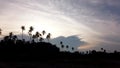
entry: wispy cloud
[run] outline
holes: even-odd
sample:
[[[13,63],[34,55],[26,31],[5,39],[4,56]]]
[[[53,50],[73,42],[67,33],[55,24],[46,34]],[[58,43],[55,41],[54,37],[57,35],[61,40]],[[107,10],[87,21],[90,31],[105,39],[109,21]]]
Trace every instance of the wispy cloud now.
[[[120,32],[119,30],[120,28],[118,24],[120,22],[119,18],[120,18],[119,8],[120,10],[119,5],[120,7],[120,1],[118,0],[112,1],[114,0],[86,0],[82,1],[84,0],[81,0],[77,1],[79,0],[74,1],[72,0],[64,2],[66,3],[62,2],[63,0],[62,1],[58,1],[59,5],[58,4],[59,11],[63,11],[65,15],[75,19],[76,20],[85,25],[89,27],[95,31],[98,32],[99,32],[103,35],[98,35],[97,37],[93,36],[93,37],[98,39],[99,40],[98,43],[101,44],[103,43],[101,42],[100,41],[100,40],[105,42],[107,42],[103,44],[107,46],[108,46],[108,50],[109,49],[109,45],[106,43],[111,42],[111,43],[108,43],[112,45],[112,42],[115,46],[112,47],[114,47],[113,50],[117,48],[118,46],[119,48],[118,44],[120,44],[119,42],[116,42],[120,40],[119,36]],[[97,45],[94,47],[98,47],[101,45]],[[99,37],[103,37],[104,38],[99,38]],[[116,44],[113,43],[118,43]]]
[[[69,48],[75,47],[74,48],[76,49],[74,50],[78,50],[79,45],[80,46],[84,46],[88,44],[88,43],[82,40],[83,39],[78,37],[80,36],[74,35],[73,36],[63,37],[65,36],[60,36],[55,38],[51,40],[52,43],[57,44],[58,47],[62,47],[61,46],[60,42],[62,41],[64,46],[67,46],[68,44]],[[71,50],[72,49],[70,49],[70,50]]]
[[[119,44],[120,37],[119,39],[120,30],[119,32],[120,26],[120,1],[118,0],[0,0],[0,19],[1,23],[0,24],[3,25],[2,27],[7,30],[9,28],[10,30],[10,28],[14,29],[20,26],[21,25],[25,25],[29,24],[30,25],[35,25],[39,30],[38,23],[39,21],[39,25],[46,25],[42,28],[47,27],[51,27],[54,34],[58,36],[59,35],[69,36],[72,35],[78,35],[78,34],[83,37],[86,42],[90,43],[91,44],[86,46],[91,46],[91,48],[93,48],[97,49],[97,47],[102,47],[103,41],[105,46],[103,46],[104,47],[108,46],[108,50],[110,45],[107,44],[113,44],[115,45],[113,49],[117,49],[118,50],[117,48],[120,43]],[[6,28],[7,25],[12,26],[13,23],[14,24],[17,23],[15,26]],[[12,25],[11,23],[7,23],[12,21]],[[46,23],[41,23],[41,22],[45,22]],[[59,33],[54,33],[57,32]],[[47,19],[48,21],[46,21]],[[49,23],[47,22],[49,21]],[[53,26],[54,24],[54,28]],[[46,29],[48,28],[45,28]]]

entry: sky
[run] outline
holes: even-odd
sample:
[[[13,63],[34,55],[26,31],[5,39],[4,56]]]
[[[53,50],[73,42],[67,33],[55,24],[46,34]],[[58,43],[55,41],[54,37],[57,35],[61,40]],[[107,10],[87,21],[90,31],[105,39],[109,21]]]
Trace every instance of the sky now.
[[[120,0],[0,0],[0,27],[2,30],[2,34],[5,35],[12,31],[14,34],[18,34],[22,33],[20,28],[23,24],[26,28],[25,33],[26,35],[28,30],[30,26],[33,26],[34,28],[34,33],[37,31],[41,32],[43,30],[47,30],[45,31],[52,34],[52,42],[55,43],[57,42],[59,46],[59,42],[58,41],[64,40],[63,44],[68,45],[75,47],[76,47],[76,49],[80,51],[87,50],[93,50],[91,49],[100,50],[100,48],[102,48],[106,49],[108,51],[112,51],[116,50],[120,51],[120,6]]]

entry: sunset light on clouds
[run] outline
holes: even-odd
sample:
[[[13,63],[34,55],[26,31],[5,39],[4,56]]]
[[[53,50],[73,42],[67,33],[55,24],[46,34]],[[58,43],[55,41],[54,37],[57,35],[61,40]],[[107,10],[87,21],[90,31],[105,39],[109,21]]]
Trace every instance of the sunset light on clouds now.
[[[39,31],[46,30],[46,32],[50,32],[52,35],[52,39],[62,36],[66,38],[70,39],[70,37],[74,39],[75,37],[79,38],[78,44],[75,44],[75,45],[71,43],[67,45],[75,46],[79,49],[77,50],[89,50],[94,49],[99,50],[100,48],[104,48],[109,51],[118,50],[120,50],[120,19],[120,1],[118,0],[74,0],[0,0],[0,27],[3,31],[3,35],[5,35],[12,31],[16,34],[20,34],[21,32],[20,26],[21,27],[23,24],[26,28],[25,33],[27,34],[29,27],[29,26],[33,26],[35,30],[34,31],[34,32]],[[79,44],[79,42],[83,42],[83,40],[85,44]],[[74,40],[71,41],[74,43]]]

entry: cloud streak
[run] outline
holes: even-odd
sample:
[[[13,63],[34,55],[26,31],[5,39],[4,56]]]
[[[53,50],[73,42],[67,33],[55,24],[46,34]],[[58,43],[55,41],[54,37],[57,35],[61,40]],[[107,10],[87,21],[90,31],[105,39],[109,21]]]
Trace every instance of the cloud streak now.
[[[66,37],[71,36],[78,35],[82,36],[83,40],[88,43],[89,43],[89,48],[87,49],[96,49],[100,47],[107,47],[108,45],[108,49],[112,47],[110,45],[114,44],[116,46],[112,46],[114,51],[116,48],[118,51],[119,44],[120,46],[119,39],[120,41],[119,35],[120,37],[120,30],[119,32],[120,27],[119,22],[120,24],[120,1],[118,0],[77,0],[0,0],[0,19],[1,23],[0,24],[5,26],[0,26],[1,27],[3,27],[6,32],[8,28],[12,30],[8,30],[9,31],[13,30],[18,31],[14,29],[17,28],[22,25],[26,25],[29,24],[27,27],[30,25],[34,25],[37,29],[43,28],[49,31],[54,33],[55,37],[62,35]],[[7,25],[13,26],[9,23],[7,22],[12,22],[12,24],[16,24],[15,26],[6,28]],[[41,25],[46,25],[44,26],[39,27],[38,24]],[[52,28],[51,29],[51,30],[47,28],[46,27]],[[40,23],[43,22],[45,23]],[[101,46],[104,45],[106,46]],[[17,25],[16,23],[17,21]],[[54,24],[54,28],[53,26]],[[79,38],[81,38],[80,36]],[[57,32],[59,33],[56,33]]]

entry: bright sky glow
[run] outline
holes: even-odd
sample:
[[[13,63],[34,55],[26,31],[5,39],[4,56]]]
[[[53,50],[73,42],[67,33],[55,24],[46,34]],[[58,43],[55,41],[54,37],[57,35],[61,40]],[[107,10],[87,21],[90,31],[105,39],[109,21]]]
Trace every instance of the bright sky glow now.
[[[120,1],[119,0],[115,0],[113,3],[113,0],[105,0],[107,1],[101,0],[58,0],[0,0],[0,28],[2,28],[3,35],[7,35],[8,33],[12,31],[13,32],[16,34],[20,34],[21,32],[20,26],[21,27],[23,24],[26,28],[25,33],[26,35],[28,31],[30,26],[33,26],[34,28],[35,29],[33,33],[34,33],[37,31],[42,32],[42,30],[46,30],[46,32],[51,33],[52,33],[52,38],[55,38],[61,36],[67,37],[76,35],[77,36],[83,39],[79,39],[83,41],[84,41],[89,44],[87,44],[81,45],[77,48],[81,50],[98,49],[98,50],[102,47],[103,47],[109,50],[120,50],[120,46],[119,39],[120,41],[119,20],[120,16],[119,18],[120,13],[117,11],[120,11],[119,8],[120,4],[119,6]]]

